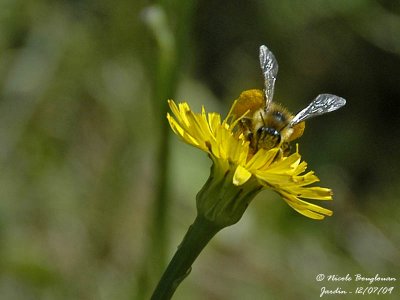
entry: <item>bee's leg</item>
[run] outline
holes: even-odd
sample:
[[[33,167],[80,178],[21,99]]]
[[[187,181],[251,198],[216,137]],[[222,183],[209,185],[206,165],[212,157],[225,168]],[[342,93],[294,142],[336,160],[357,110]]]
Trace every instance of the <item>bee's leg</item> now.
[[[238,124],[239,124],[240,130],[243,133],[247,140],[251,141],[253,137],[253,135],[251,129],[251,120],[247,118],[242,118]]]
[[[251,128],[251,119],[245,117],[241,119],[240,119],[239,123],[241,127],[245,128],[249,128],[247,129]]]
[[[289,155],[291,150],[291,146],[289,142],[284,142],[281,147],[281,148],[283,151],[284,156],[288,156]]]
[[[252,120],[248,118],[242,118],[239,122],[238,124],[240,129],[240,132],[245,136],[246,140],[250,142],[250,147],[254,150],[258,149],[257,148],[257,141],[252,131]]]
[[[258,143],[256,138],[254,136],[253,132],[250,130],[248,130],[245,134],[246,138],[250,143],[250,148],[254,150],[255,151],[257,151],[258,147]]]
[[[246,135],[246,139],[251,142],[252,142],[253,138],[253,134],[250,130],[244,135]]]

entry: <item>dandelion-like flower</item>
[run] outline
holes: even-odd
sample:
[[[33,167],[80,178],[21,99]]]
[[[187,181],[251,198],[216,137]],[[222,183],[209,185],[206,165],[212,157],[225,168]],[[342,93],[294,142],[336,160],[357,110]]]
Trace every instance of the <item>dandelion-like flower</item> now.
[[[312,171],[305,173],[307,165],[301,158],[297,148],[294,154],[285,156],[283,151],[279,146],[268,150],[262,148],[253,154],[250,144],[243,135],[237,133],[236,128],[241,118],[234,119],[230,112],[224,120],[218,113],[207,113],[203,107],[201,113],[194,113],[186,102],[177,105],[174,101],[170,100],[169,105],[174,116],[168,114],[167,118],[173,130],[183,141],[208,153],[213,162],[213,173],[231,178],[231,182],[225,182],[225,189],[234,189],[242,193],[247,192],[254,193],[266,188],[276,191],[296,211],[312,219],[322,219],[326,216],[332,216],[332,211],[309,202],[303,199],[324,200],[332,200],[332,193],[330,189],[309,186],[319,180]],[[238,199],[226,199],[226,201],[238,201]],[[209,206],[205,207],[205,211],[210,210]],[[211,208],[212,203],[208,203]]]
[[[305,127],[304,122],[308,118],[336,110],[346,103],[345,99],[329,94],[321,94],[304,109],[293,116],[282,106],[272,101],[278,67],[275,57],[265,46],[260,46],[260,62],[265,81],[265,90],[245,90],[234,103],[227,116],[223,119],[219,113],[207,113],[203,106],[200,113],[194,113],[186,102],[177,104],[173,100],[168,101],[172,114],[166,114],[173,131],[185,142],[206,152],[212,160],[210,177],[197,195],[197,217],[190,227],[178,249],[163,275],[153,294],[152,299],[170,299],[178,285],[189,273],[193,262],[212,237],[220,230],[239,221],[252,199],[263,189],[271,189],[278,193],[294,210],[307,217],[319,220],[332,215],[332,211],[312,203],[307,200],[332,200],[332,191],[327,188],[310,186],[319,180],[313,171],[306,172],[307,163],[302,161],[297,146],[294,153],[290,154],[290,143],[302,135]]]

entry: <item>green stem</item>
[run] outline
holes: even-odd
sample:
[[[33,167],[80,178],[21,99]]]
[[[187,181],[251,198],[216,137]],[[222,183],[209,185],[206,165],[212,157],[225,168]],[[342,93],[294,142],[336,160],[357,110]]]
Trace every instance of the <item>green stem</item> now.
[[[203,217],[198,215],[193,223],[189,228],[182,242],[179,246],[175,254],[159,282],[151,298],[153,300],[163,300],[170,299],[178,286],[189,273],[190,273],[192,264],[211,239],[222,228],[214,223],[216,222],[211,222]]]

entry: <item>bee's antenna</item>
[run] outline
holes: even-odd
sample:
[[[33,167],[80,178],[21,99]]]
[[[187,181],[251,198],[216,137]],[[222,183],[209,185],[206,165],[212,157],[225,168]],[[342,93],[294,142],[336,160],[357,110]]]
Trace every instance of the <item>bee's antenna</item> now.
[[[266,127],[265,119],[264,118],[261,112],[260,111],[260,116],[262,120],[264,127]]]

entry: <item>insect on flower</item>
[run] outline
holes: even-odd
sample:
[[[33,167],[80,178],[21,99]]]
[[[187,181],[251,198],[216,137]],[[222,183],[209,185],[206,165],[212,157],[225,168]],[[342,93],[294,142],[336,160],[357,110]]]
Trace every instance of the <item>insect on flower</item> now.
[[[262,148],[268,150],[273,148],[279,146],[287,153],[290,148],[290,142],[302,136],[305,126],[305,120],[320,115],[337,110],[346,104],[346,100],[335,95],[329,94],[320,94],[305,108],[293,116],[285,107],[280,104],[273,102],[274,88],[278,70],[278,64],[272,52],[265,45],[261,45],[259,55],[261,68],[264,78],[264,90],[248,90],[243,92],[239,97],[232,111],[232,115],[237,118],[243,116],[238,123],[238,129],[250,143],[250,148],[254,153]]]
[[[332,211],[312,203],[308,200],[332,200],[332,193],[330,189],[311,185],[319,181],[313,171],[306,172],[307,163],[301,159],[298,147],[294,153],[290,154],[290,142],[300,137],[303,133],[305,126],[304,121],[312,117],[336,110],[347,103],[344,99],[330,94],[321,94],[308,106],[295,115],[288,112],[283,106],[272,101],[278,65],[274,56],[266,46],[260,46],[260,62],[265,82],[264,91],[256,89],[244,91],[234,103],[224,120],[219,113],[209,112],[203,107],[200,113],[194,113],[186,102],[177,104],[172,100],[168,100],[172,114],[168,113],[167,117],[172,129],[183,141],[208,153],[213,162],[210,178],[198,195],[197,204],[198,211],[212,221],[218,219],[220,224],[232,224],[240,218],[248,204],[248,200],[253,198],[261,189],[273,189],[294,209],[307,217],[320,220],[332,215]],[[240,202],[236,196],[244,197]]]

